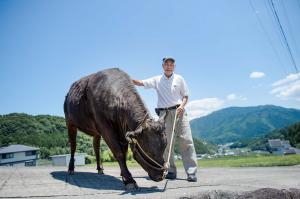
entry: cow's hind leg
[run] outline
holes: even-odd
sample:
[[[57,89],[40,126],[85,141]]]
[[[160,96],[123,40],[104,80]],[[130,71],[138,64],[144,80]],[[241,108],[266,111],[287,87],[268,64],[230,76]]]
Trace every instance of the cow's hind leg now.
[[[70,124],[67,124],[68,130],[69,144],[70,142],[71,155],[69,164],[68,173],[70,174],[74,174],[74,170],[75,166],[74,167],[75,161],[74,156],[76,149],[76,142],[77,132],[77,128],[74,126]]]
[[[101,136],[99,134],[95,134],[93,138],[93,146],[96,158],[97,168],[98,174],[104,174],[103,169],[102,160],[101,162],[100,154],[101,150],[100,152],[100,146]]]

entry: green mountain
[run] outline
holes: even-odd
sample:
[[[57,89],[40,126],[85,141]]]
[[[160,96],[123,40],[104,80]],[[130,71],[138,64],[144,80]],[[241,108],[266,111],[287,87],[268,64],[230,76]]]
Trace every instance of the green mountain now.
[[[62,117],[47,115],[38,115],[34,116],[23,113],[13,113],[5,115],[0,115],[0,147],[6,146],[12,144],[21,144],[38,147],[40,148],[40,158],[48,158],[52,155],[70,153],[67,130],[64,117]],[[77,139],[77,152],[83,152],[90,155],[94,155],[92,143],[92,138],[84,133],[78,132]],[[208,142],[204,142],[198,139],[194,139],[196,151],[199,153],[213,153],[217,150],[216,146]],[[102,155],[101,157],[104,161],[109,159],[110,161],[114,158],[109,157],[112,155],[104,141],[101,141],[101,147]],[[177,146],[174,150],[178,151]]]
[[[207,140],[216,143],[220,143],[233,142],[241,140],[246,139],[257,137],[264,135],[275,129],[279,129],[300,121],[300,110],[287,108],[271,105],[261,105],[263,106],[245,107],[231,107],[219,110],[212,113],[206,116],[192,120],[191,125],[193,136]]]

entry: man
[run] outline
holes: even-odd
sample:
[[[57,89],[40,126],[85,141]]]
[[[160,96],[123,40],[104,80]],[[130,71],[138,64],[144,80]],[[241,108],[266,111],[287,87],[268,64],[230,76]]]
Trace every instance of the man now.
[[[169,151],[171,137],[174,119],[177,112],[178,120],[176,124],[174,138],[177,137],[179,146],[179,150],[181,154],[184,166],[187,176],[187,180],[191,182],[196,182],[197,180],[196,174],[197,170],[197,160],[193,141],[189,122],[187,114],[184,108],[188,100],[188,88],[183,78],[179,74],[174,74],[175,63],[175,59],[170,57],[165,57],[162,64],[164,74],[157,76],[144,80],[133,80],[133,83],[138,86],[143,86],[147,89],[152,88],[156,89],[158,96],[158,101],[156,111],[159,117],[164,117],[166,113],[165,123],[168,143],[164,156],[165,160],[167,159]],[[176,179],[177,175],[177,172],[174,160],[173,147],[172,148],[170,162],[170,167],[167,174],[166,179]]]

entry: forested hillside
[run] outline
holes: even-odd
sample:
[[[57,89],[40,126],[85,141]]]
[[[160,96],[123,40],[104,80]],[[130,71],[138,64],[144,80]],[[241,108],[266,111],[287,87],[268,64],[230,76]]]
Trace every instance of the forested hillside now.
[[[273,130],[285,127],[300,121],[300,110],[287,108],[271,105],[263,105],[265,106],[242,107],[231,107],[219,110],[212,113],[206,116],[192,120],[191,123],[192,132],[195,137],[200,138],[211,141],[215,143],[219,143],[234,142],[257,137],[262,136],[268,133]]]
[[[67,130],[65,123],[65,119],[62,117],[47,115],[40,115],[34,116],[23,113],[13,113],[5,115],[0,115],[0,147],[6,146],[10,144],[23,144],[40,148],[40,158],[49,158],[49,156],[59,154],[69,153],[68,137]],[[77,152],[83,152],[93,156],[92,138],[84,133],[79,132],[77,138]],[[216,146],[208,143],[207,144],[199,140],[194,140],[196,148],[198,153],[212,153],[216,150]],[[102,156],[103,160],[108,160],[111,155],[105,142],[102,140],[101,144]]]

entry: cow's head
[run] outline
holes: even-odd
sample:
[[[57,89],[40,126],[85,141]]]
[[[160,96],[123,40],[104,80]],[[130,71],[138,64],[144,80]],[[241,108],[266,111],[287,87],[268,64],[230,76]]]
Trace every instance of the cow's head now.
[[[131,148],[133,152],[133,156],[136,161],[141,165],[148,174],[151,179],[155,181],[159,181],[163,180],[166,169],[161,167],[165,165],[164,157],[163,157],[167,143],[165,131],[164,117],[157,121],[151,118],[145,120],[141,126],[134,131],[127,132],[126,136],[128,141],[131,142]],[[137,143],[134,142],[137,141]]]

